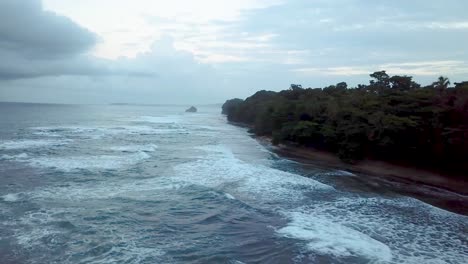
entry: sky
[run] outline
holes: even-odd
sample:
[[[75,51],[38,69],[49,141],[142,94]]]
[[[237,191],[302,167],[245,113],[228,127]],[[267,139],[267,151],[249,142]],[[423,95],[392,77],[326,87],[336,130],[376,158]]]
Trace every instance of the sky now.
[[[351,86],[368,82],[370,73],[384,69],[391,75],[410,75],[423,84],[429,84],[442,74],[454,82],[468,80],[468,16],[468,1],[462,0],[373,0],[186,0],[0,0],[0,101],[55,103],[85,103],[201,104],[220,103],[233,97],[244,98],[259,90],[286,90],[292,82],[307,87],[321,87],[345,81]]]

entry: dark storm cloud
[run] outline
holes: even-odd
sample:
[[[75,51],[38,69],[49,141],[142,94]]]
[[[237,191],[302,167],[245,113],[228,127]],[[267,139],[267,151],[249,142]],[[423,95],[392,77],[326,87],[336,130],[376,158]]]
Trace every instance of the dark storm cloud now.
[[[28,79],[46,76],[60,76],[64,75],[79,76],[115,76],[113,75],[133,76],[143,78],[157,76],[154,72],[139,68],[119,62],[109,63],[109,61],[81,55],[73,56],[74,55],[62,56],[60,58],[48,59],[40,58],[32,59],[7,51],[0,49],[0,58],[3,58],[0,62],[0,80],[7,80]]]
[[[53,75],[89,75],[104,74],[109,71],[101,69],[93,62],[82,55],[96,44],[96,38],[95,34],[79,26],[69,19],[51,12],[44,11],[40,0],[0,0],[0,58],[0,80],[17,79]]]
[[[54,58],[67,56],[71,56],[82,53],[92,47],[96,42],[96,36],[89,31],[79,26],[69,19],[51,12],[43,11],[40,0],[2,0],[0,3],[0,49],[16,53],[26,57],[39,58]]]

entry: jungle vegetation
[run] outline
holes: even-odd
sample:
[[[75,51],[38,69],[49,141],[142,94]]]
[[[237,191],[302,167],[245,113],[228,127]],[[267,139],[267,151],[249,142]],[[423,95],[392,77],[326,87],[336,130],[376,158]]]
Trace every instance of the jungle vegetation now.
[[[452,87],[447,77],[441,77],[430,85],[422,86],[414,81],[411,76],[389,76],[384,70],[370,74],[372,80],[367,84],[351,88],[344,82],[322,88],[304,88],[300,85],[292,84],[289,89],[278,92],[262,90],[245,99],[234,99],[226,101],[222,108],[229,121],[248,125],[257,136],[271,136],[273,144],[290,143],[336,153],[343,161],[354,162],[364,159],[376,159],[442,169],[445,171],[468,172],[468,82],[456,83]]]

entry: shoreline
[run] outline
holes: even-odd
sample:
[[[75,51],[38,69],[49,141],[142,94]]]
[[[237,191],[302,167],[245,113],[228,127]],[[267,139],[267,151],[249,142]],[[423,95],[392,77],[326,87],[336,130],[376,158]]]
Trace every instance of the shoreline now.
[[[281,144],[277,146],[273,146],[268,137],[256,137],[263,144],[269,145],[274,151],[282,156],[286,156],[304,163],[313,163],[317,165],[323,165],[358,173],[369,174],[369,176],[379,176],[412,181],[412,182],[445,189],[463,195],[468,195],[468,181],[463,179],[456,179],[431,170],[415,167],[396,164],[384,161],[366,159],[353,164],[346,163],[341,160],[334,154],[330,152],[304,147],[285,144]]]
[[[274,147],[268,137],[255,137],[260,143],[267,146],[275,153],[282,157],[296,161],[303,165],[311,165],[331,168],[351,172],[360,180],[368,184],[376,184],[384,186],[391,191],[418,199],[440,208],[463,215],[468,215],[468,181],[464,179],[458,179],[445,176],[437,172],[425,169],[414,167],[395,164],[389,162],[373,160],[365,160],[352,164],[341,161],[334,153],[304,147],[285,144],[281,144]],[[445,191],[442,195],[442,190]]]

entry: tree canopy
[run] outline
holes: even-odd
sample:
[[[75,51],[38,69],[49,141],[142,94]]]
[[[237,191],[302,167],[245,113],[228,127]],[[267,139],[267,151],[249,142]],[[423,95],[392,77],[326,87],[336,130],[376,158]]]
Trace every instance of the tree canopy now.
[[[389,76],[384,70],[370,74],[372,80],[366,85],[359,85],[355,88],[351,88],[344,82],[322,88],[303,88],[298,84],[292,84],[289,89],[278,92],[262,90],[244,100],[238,99],[228,100],[223,106],[223,112],[230,121],[243,123],[250,126],[255,134],[271,136],[273,143],[290,142],[336,153],[341,159],[351,162],[366,158],[404,162],[425,166],[431,166],[447,170],[468,172],[468,82],[455,83],[455,87],[451,87],[448,78],[442,76],[432,84],[424,87],[413,81],[412,76]]]

